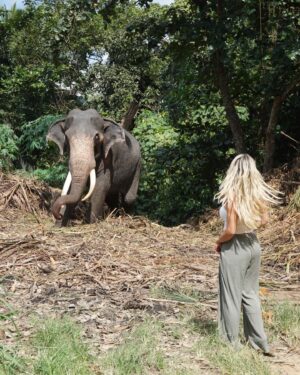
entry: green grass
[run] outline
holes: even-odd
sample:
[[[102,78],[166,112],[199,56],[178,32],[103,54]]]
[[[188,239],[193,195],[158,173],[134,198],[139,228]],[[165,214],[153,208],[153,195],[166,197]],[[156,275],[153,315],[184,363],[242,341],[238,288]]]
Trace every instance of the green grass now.
[[[107,370],[111,370],[110,374],[117,375],[152,374],[163,369],[165,366],[165,360],[159,347],[159,343],[158,338],[162,328],[162,325],[157,321],[152,319],[144,322],[138,326],[129,334],[125,338],[123,343],[117,348],[109,352],[103,359],[104,366]]]
[[[171,300],[180,302],[191,303],[195,303],[209,299],[216,298],[216,293],[209,293],[211,292],[206,293],[192,289],[187,288],[183,287],[174,288],[162,287],[153,287],[150,292],[151,297]]]
[[[19,337],[21,336],[21,332],[20,332],[18,327],[15,322],[14,318],[17,313],[10,304],[8,304],[4,298],[0,298],[0,305],[2,308],[1,307],[0,318],[0,322],[3,321],[7,321],[9,320],[13,325]],[[1,279],[0,281],[0,286],[1,284]]]
[[[280,338],[284,337],[285,341],[289,343],[289,345],[294,346],[300,346],[300,305],[297,305],[290,302],[285,302],[279,303],[271,302],[272,306],[268,306],[268,309],[273,313],[271,323],[268,324],[268,328],[278,337]]]
[[[268,360],[249,347],[243,346],[241,350],[237,351],[219,339],[216,324],[204,310],[196,309],[194,305],[181,312],[181,318],[169,324],[160,322],[159,317],[149,318],[133,328],[131,332],[125,335],[121,344],[103,355],[98,359],[91,356],[88,351],[88,347],[83,343],[79,327],[70,318],[56,319],[49,319],[37,322],[35,332],[29,341],[24,341],[21,335],[16,336],[17,342],[11,347],[0,345],[0,375],[94,375],[98,374],[107,375],[198,375],[198,363],[196,359],[208,361],[211,367],[219,369],[223,375],[275,375],[269,368]],[[281,303],[267,302],[264,307],[272,313],[272,322],[266,326],[269,337],[272,332],[274,338],[285,339],[290,345],[299,346],[300,340],[300,306],[287,302]],[[188,297],[190,292],[183,293],[183,289],[175,290],[155,289],[156,296],[162,297],[162,293],[166,299]],[[11,321],[16,312],[8,304],[0,315],[0,320]],[[164,348],[163,343],[168,345]]]
[[[263,357],[255,352],[251,349],[245,346],[241,350],[237,351],[223,342],[220,341],[216,334],[207,337],[203,337],[198,343],[197,346],[198,354],[202,357],[207,358],[213,366],[219,368],[222,374],[231,375],[272,375],[271,369],[265,361]]]
[[[91,357],[88,353],[88,348],[82,341],[79,329],[75,323],[68,319],[66,318],[60,320],[54,319],[44,322],[33,337],[32,343],[37,353],[37,356],[33,364],[34,374],[47,375],[91,375],[96,373],[91,371],[90,366],[92,361]]]
[[[211,365],[219,369],[222,374],[231,375],[273,375],[270,368],[262,355],[258,354],[252,349],[244,345],[240,350],[236,350],[232,347],[219,339],[215,322],[209,321],[202,322],[193,320],[191,323],[191,329],[199,333],[200,333],[200,338],[197,343],[195,349],[198,355],[202,358],[208,359]]]
[[[27,369],[27,364],[26,364],[24,359],[17,354],[17,350],[15,349],[13,350],[0,344],[0,375],[6,375],[25,374]]]
[[[77,325],[69,319],[65,318],[63,319],[49,319],[42,322],[38,322],[36,331],[29,343],[24,343],[20,340],[18,346],[22,345],[23,351],[27,352],[26,359],[21,357],[17,354],[19,349],[17,346],[10,348],[0,345],[0,375],[17,375],[21,374],[36,375],[94,375],[100,373],[96,366],[95,359],[89,355],[87,346],[83,343],[79,329]]]

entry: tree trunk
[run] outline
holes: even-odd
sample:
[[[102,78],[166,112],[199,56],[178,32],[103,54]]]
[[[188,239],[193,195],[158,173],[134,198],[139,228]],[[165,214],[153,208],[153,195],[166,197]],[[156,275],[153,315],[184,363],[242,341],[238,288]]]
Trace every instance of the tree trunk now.
[[[221,95],[224,107],[225,107],[226,117],[229,123],[233,136],[235,146],[237,153],[244,153],[245,151],[243,133],[240,121],[236,110],[230,95],[228,79],[224,65],[222,60],[220,51],[217,51],[215,55],[215,60],[216,70],[218,85]]]
[[[244,153],[245,151],[244,140],[243,133],[240,121],[235,107],[231,97],[229,87],[228,76],[224,65],[223,58],[224,52],[222,47],[219,47],[216,52],[214,56],[214,61],[216,68],[217,82],[221,95],[226,114],[227,119],[229,123],[233,136],[235,146],[237,153]],[[217,0],[217,10],[219,29],[219,33],[222,28],[224,20],[223,19],[223,0]]]
[[[278,116],[279,112],[283,99],[279,96],[274,99],[268,124],[267,128],[266,135],[264,150],[264,159],[263,172],[267,172],[271,170],[273,166],[273,159],[275,148],[275,128],[278,120]]]
[[[282,94],[275,97],[273,102],[266,132],[265,144],[264,149],[264,163],[263,168],[264,172],[268,172],[272,169],[273,165],[275,149],[275,130],[277,123],[280,110],[282,104],[291,91],[297,87],[300,82],[300,77],[299,77],[289,84]]]
[[[129,108],[126,113],[123,117],[121,121],[121,126],[125,129],[129,131],[131,131],[134,127],[134,119],[138,111],[139,107],[139,103],[135,98],[130,104]]]

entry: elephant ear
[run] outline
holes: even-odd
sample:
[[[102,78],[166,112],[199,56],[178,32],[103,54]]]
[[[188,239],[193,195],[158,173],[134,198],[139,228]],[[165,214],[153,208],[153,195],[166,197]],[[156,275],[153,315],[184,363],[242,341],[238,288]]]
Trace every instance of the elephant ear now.
[[[104,150],[104,154],[105,158],[106,158],[112,146],[117,143],[121,142],[125,142],[125,132],[123,128],[119,125],[112,121],[108,120],[105,119],[104,124],[104,138],[103,142]]]
[[[46,138],[47,142],[52,141],[56,143],[59,148],[60,152],[60,155],[63,155],[64,151],[65,143],[65,139],[66,139],[64,131],[65,127],[65,120],[61,119],[52,124],[49,129]]]

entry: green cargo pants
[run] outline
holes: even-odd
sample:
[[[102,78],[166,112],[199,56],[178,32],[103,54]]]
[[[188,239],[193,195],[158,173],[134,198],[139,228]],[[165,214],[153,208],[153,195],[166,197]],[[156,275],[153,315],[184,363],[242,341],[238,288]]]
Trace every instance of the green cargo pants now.
[[[245,336],[250,345],[256,349],[260,349],[267,353],[269,351],[266,334],[264,330],[259,295],[259,275],[261,248],[255,233],[246,233],[242,234],[237,234],[229,241],[222,244],[220,256],[219,273],[219,300],[218,323],[220,336],[231,343],[235,346],[239,345],[239,329],[241,306],[243,310],[243,319]]]

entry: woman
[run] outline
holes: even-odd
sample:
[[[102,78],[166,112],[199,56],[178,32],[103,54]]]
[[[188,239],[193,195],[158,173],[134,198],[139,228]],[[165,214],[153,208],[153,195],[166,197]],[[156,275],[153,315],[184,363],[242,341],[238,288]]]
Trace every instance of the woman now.
[[[224,221],[224,230],[216,242],[216,251],[220,253],[219,280],[219,315],[218,324],[221,337],[238,347],[239,343],[238,339],[241,305],[243,309],[243,320],[246,339],[255,350],[262,350],[264,354],[270,355],[267,339],[264,329],[259,297],[259,272],[261,249],[255,233],[256,229],[268,221],[268,205],[280,203],[279,193],[264,182],[262,176],[256,167],[255,161],[247,154],[240,154],[233,159],[228,170],[225,178],[216,197],[221,204],[220,215]]]

